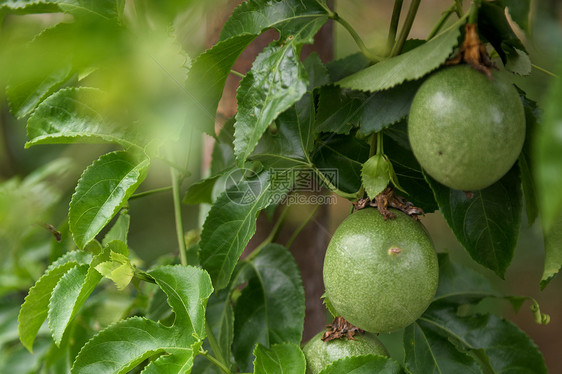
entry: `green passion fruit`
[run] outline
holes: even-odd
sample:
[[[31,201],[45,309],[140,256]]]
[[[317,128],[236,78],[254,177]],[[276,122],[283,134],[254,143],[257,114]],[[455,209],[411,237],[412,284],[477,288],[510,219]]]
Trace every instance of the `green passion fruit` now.
[[[392,210],[396,217],[385,221],[377,209],[367,208],[353,213],[344,220],[336,230],[329,244],[324,261],[323,276],[326,295],[336,311],[352,324],[364,330],[375,333],[390,332],[400,329],[414,322],[428,307],[436,291],[438,280],[438,261],[432,242],[425,229],[420,223],[400,211]]]
[[[303,350],[307,364],[307,374],[316,374],[321,372],[326,366],[339,359],[346,357],[369,354],[375,354],[385,356],[389,356],[387,351],[383,344],[377,339],[375,335],[369,333],[361,334],[356,334],[354,337],[355,340],[343,338],[325,342],[321,340],[323,331],[315,336],[304,346]]]
[[[521,151],[525,137],[525,114],[518,92],[512,84],[503,79],[496,71],[491,78],[467,65],[446,68],[433,74],[420,87],[413,100],[408,121],[409,140],[415,157],[427,173],[439,182],[453,189],[469,191],[482,189],[496,182],[513,166]]]

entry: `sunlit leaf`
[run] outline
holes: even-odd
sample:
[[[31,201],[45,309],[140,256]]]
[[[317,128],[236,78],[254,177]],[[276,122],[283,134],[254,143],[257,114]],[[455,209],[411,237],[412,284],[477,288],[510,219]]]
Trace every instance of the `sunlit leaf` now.
[[[63,275],[76,266],[88,264],[91,259],[91,255],[87,253],[78,251],[73,251],[63,256],[50,265],[45,273],[29,291],[21,308],[18,318],[18,328],[20,339],[23,345],[31,352],[34,340],[41,326],[48,316],[48,311],[49,301],[53,290]]]
[[[144,179],[146,175],[150,161],[146,158],[138,157],[123,151],[119,151],[103,155],[84,171],[79,181],[74,194],[70,203],[69,216],[69,224],[75,241],[79,248],[83,248],[87,243],[95,237],[119,210]]]
[[[28,141],[26,147],[39,144],[80,143],[98,143],[111,142],[127,146],[132,144],[130,136],[121,131],[117,125],[110,123],[108,119],[104,117],[103,107],[104,103],[102,91],[92,88],[82,87],[80,88],[67,88],[59,91],[49,97],[39,105],[28,121],[27,130]]]

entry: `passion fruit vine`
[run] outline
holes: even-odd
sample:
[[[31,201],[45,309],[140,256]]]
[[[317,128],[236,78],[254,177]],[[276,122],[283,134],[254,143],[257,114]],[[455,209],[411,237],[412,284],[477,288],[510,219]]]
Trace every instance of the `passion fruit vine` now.
[[[307,364],[307,374],[315,374],[319,373],[327,366],[339,359],[353,356],[371,354],[376,354],[384,356],[389,356],[387,351],[383,344],[377,339],[375,335],[367,333],[363,334],[355,335],[353,339],[337,339],[327,342],[322,341],[323,331],[315,336],[307,343],[303,349]]]
[[[497,72],[493,72],[493,79],[467,65],[460,65],[446,68],[429,77],[421,86],[415,96],[411,106],[408,123],[409,140],[415,157],[427,173],[439,182],[453,189],[469,191],[482,189],[498,181],[513,166],[521,151],[525,137],[525,114],[518,92],[512,84],[504,80]]]
[[[438,280],[438,266],[437,257],[431,240],[422,224],[398,210],[392,210],[396,218],[387,220],[374,208],[365,208],[347,217],[336,230],[329,244],[325,257],[323,275],[326,295],[336,312],[358,328],[375,333],[395,331],[411,324],[427,309],[436,291]]]

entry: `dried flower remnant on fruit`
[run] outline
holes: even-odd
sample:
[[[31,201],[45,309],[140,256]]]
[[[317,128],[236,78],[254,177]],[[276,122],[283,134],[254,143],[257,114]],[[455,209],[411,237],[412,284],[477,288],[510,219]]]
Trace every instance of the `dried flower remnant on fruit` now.
[[[360,333],[364,333],[364,330],[358,328],[350,323],[341,316],[334,318],[331,325],[325,326],[331,330],[325,332],[321,339],[322,341],[326,342],[337,339],[341,339],[345,337],[349,340],[355,340],[354,335],[359,332]]]
[[[389,255],[394,255],[394,256],[399,254],[403,251],[400,248],[396,247],[391,247],[388,251]]]
[[[57,242],[61,242],[62,238],[62,234],[51,224],[48,224],[44,223],[40,225],[42,226],[50,232],[54,237]]]
[[[488,54],[484,45],[479,38],[476,24],[465,24],[465,38],[460,48],[458,55],[446,61],[445,65],[456,65],[463,62],[469,64],[475,69],[485,74],[490,78],[492,78],[491,68],[495,67]]]
[[[422,209],[414,206],[411,202],[407,201],[404,197],[397,195],[392,187],[387,187],[385,190],[376,196],[374,201],[372,201],[368,198],[358,200],[354,205],[354,211],[360,210],[370,206],[378,209],[379,213],[383,216],[385,220],[394,218],[395,217],[393,213],[389,211],[389,207],[397,209],[412,217],[413,219],[418,220],[420,215],[425,215]]]

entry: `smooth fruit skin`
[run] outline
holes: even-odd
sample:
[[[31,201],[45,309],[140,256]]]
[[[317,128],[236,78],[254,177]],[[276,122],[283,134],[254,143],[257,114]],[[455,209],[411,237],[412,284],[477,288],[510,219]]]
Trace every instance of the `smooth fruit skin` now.
[[[327,342],[321,341],[323,331],[315,336],[307,343],[303,349],[307,364],[306,374],[317,374],[334,361],[345,357],[369,354],[375,354],[385,356],[389,356],[387,351],[383,344],[377,339],[375,335],[369,333],[361,334],[357,334],[353,337],[357,340],[338,339]]]
[[[411,324],[427,309],[436,291],[438,280],[438,262],[431,239],[421,224],[400,211],[392,210],[396,217],[385,221],[381,214],[374,208],[365,208],[347,217],[336,230],[329,244],[324,261],[323,276],[327,296],[336,311],[348,321],[361,329],[375,333],[395,331]]]
[[[494,71],[492,79],[468,66],[448,67],[430,76],[421,86],[415,96],[411,106],[408,123],[409,139],[414,155],[427,173],[439,182],[453,189],[469,191],[482,189],[498,181],[513,166],[521,151],[525,137],[525,114],[518,92],[512,84],[503,80],[501,76]]]

